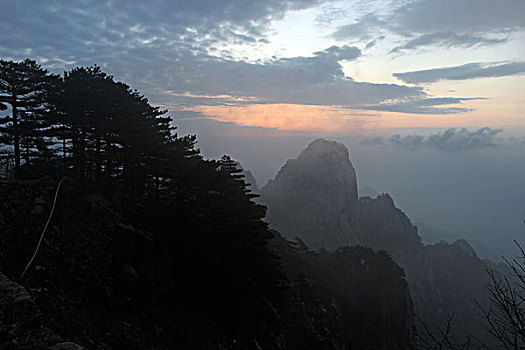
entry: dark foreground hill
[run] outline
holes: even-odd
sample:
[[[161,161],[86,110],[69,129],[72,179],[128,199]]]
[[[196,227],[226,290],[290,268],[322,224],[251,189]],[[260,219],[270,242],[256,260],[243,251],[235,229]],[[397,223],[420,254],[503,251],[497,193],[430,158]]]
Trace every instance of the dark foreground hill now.
[[[346,248],[331,252],[314,252],[284,240],[277,232],[267,231],[261,221],[261,230],[269,235],[269,244],[248,238],[257,232],[251,226],[235,232],[244,219],[228,215],[229,201],[210,191],[220,191],[208,180],[206,193],[171,208],[168,216],[156,213],[144,203],[124,197],[114,198],[84,188],[71,178],[65,179],[60,190],[54,214],[36,259],[23,278],[19,278],[37,243],[51,206],[56,184],[56,179],[44,179],[0,182],[0,195],[4,200],[0,205],[0,265],[2,269],[0,289],[17,281],[30,308],[20,309],[20,303],[12,304],[9,298],[0,298],[1,334],[0,345],[44,349],[66,340],[88,349],[402,349],[412,348],[414,342],[412,301],[401,270],[388,254],[361,247]],[[250,255],[263,253],[266,245],[268,257],[257,261]]]

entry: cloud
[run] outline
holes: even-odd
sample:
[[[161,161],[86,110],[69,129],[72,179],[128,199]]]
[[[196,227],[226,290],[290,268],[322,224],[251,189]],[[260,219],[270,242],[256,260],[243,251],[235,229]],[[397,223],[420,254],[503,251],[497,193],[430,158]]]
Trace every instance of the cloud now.
[[[351,23],[340,25],[331,36],[338,40],[350,40],[368,38],[375,36],[384,31],[400,36],[406,42],[393,48],[390,53],[399,53],[430,45],[445,47],[473,47],[500,44],[506,42],[508,35],[525,29],[525,2],[521,0],[503,0],[499,1],[487,0],[459,0],[443,2],[442,0],[411,0],[400,2],[391,2],[388,7],[381,8],[372,13],[365,14]]]
[[[88,8],[83,0],[73,0],[64,2],[28,0],[26,1],[9,1],[2,5],[2,20],[0,24],[0,32],[3,33],[0,43],[0,56],[16,59],[39,56],[53,69],[61,70],[80,65],[109,62],[131,58],[138,60],[145,57],[132,57],[143,49],[155,50],[156,55],[168,58],[176,50],[180,49],[206,53],[218,47],[229,47],[232,43],[251,46],[259,45],[265,41],[269,26],[273,21],[282,19],[287,11],[310,8],[318,5],[326,0],[220,0],[170,1],[154,0],[147,2],[132,0],[99,1],[89,4]]]
[[[444,80],[462,80],[486,77],[498,77],[521,74],[525,73],[525,61],[517,61],[519,62],[495,63],[471,63],[459,66],[440,68],[400,73],[395,73],[392,75],[407,83],[417,84],[422,83],[431,83]]]
[[[33,22],[26,30],[41,28],[45,22],[48,30],[58,30],[64,27],[76,27],[75,34],[82,34],[81,39],[95,39],[102,33],[104,38],[125,38],[134,32],[138,38],[152,38],[151,34],[200,36],[198,35],[213,34],[219,36],[229,33],[237,33],[258,36],[274,20],[282,18],[287,11],[304,9],[316,6],[323,2],[322,0],[270,0],[266,1],[246,0],[216,0],[174,1],[152,0],[147,3],[135,0],[127,1],[121,0],[92,3],[87,10],[83,0],[73,0],[66,2],[45,2],[33,0],[21,2],[9,2],[3,5],[3,12],[9,15],[10,20],[3,24],[5,28],[17,30]]]
[[[415,134],[402,136],[398,134],[391,136],[388,140],[380,136],[372,138],[361,139],[360,144],[366,146],[373,146],[390,144],[403,149],[411,150],[415,150],[423,147],[446,152],[456,152],[488,147],[494,147],[498,145],[496,142],[495,137],[503,131],[502,129],[494,129],[487,127],[471,131],[464,128],[451,128],[444,131],[432,134],[427,137]]]
[[[483,147],[493,147],[497,145],[494,141],[494,136],[502,132],[502,129],[493,129],[486,127],[471,132],[464,128],[458,129],[455,128],[449,129],[441,133],[434,134],[429,136],[426,141],[427,146],[440,150],[451,152]]]
[[[241,126],[270,128],[275,130],[300,131],[304,132],[319,131],[335,133],[345,133],[349,130],[359,129],[362,124],[375,117],[358,112],[354,113],[343,108],[324,106],[303,105],[291,104],[252,104],[243,106],[202,106],[196,107],[199,112],[217,121],[234,123]]]
[[[504,38],[488,38],[483,36],[467,34],[459,34],[449,31],[440,31],[421,35],[420,35],[415,38],[410,40],[404,44],[394,47],[389,53],[395,53],[408,50],[412,50],[420,47],[432,45],[446,47],[469,47],[481,45],[491,45],[503,43],[508,39]]]
[[[166,85],[173,97],[173,93],[185,94],[184,96],[179,96],[178,100],[191,98],[196,95],[202,98],[193,100],[199,104],[203,97],[218,95],[229,95],[235,97],[256,97],[253,102],[266,103],[287,103],[326,104],[327,95],[323,97],[323,91],[333,85],[342,84],[347,80],[349,84],[353,83],[344,77],[339,61],[344,60],[352,60],[360,56],[360,50],[354,47],[334,47],[317,52],[311,57],[303,57],[283,58],[263,63],[252,63],[214,57],[208,55],[186,52],[180,55],[173,66],[167,68],[165,72],[169,79],[157,78],[157,83]],[[217,105],[221,101],[217,99],[213,99],[212,103]],[[314,89],[320,89],[319,94],[314,94]]]
[[[390,137],[389,142],[392,144],[397,146],[401,148],[410,149],[414,149],[420,146],[424,143],[425,139],[423,136],[419,135],[409,135],[402,137],[402,136],[398,134]]]
[[[171,2],[153,0],[147,4],[143,2],[118,0],[94,3],[87,11],[82,0],[63,2],[11,1],[3,5],[4,20],[0,22],[0,32],[5,33],[0,42],[0,57],[19,60],[29,56],[36,59],[45,67],[57,73],[78,66],[98,64],[106,71],[147,95],[152,103],[168,107],[173,111],[187,111],[196,106],[244,106],[254,104],[281,104],[314,105],[340,108],[427,114],[443,114],[460,113],[470,110],[460,105],[464,99],[449,100],[450,105],[444,106],[441,100],[432,98],[421,87],[411,87],[395,84],[377,84],[355,81],[344,74],[341,62],[355,60],[363,55],[357,47],[348,45],[332,46],[308,56],[278,58],[262,62],[248,62],[232,58],[228,48],[237,43],[244,45],[263,45],[268,27],[273,21],[283,18],[287,11],[315,7],[326,0],[271,0],[267,1],[245,0],[232,0]],[[380,26],[383,22],[371,15],[369,20]]]
[[[379,136],[374,136],[376,137],[370,137],[362,139],[359,142],[360,145],[365,146],[384,146],[385,144],[385,140],[383,137]]]
[[[440,0],[423,0],[421,1],[412,1],[396,9],[392,16],[393,24],[400,31],[420,33],[429,33],[448,30],[456,32],[471,33],[483,33],[506,30],[516,30],[525,27],[525,2],[521,0],[501,0],[497,1],[489,0],[457,0],[444,2]]]
[[[358,20],[357,22],[340,26],[337,29],[332,35],[333,38],[337,40],[362,39],[370,38],[370,33],[380,28],[388,27],[388,23],[380,19],[377,15],[372,13],[368,13]]]
[[[438,114],[443,115],[463,113],[471,111],[473,110],[471,108],[463,107],[462,106],[458,107],[463,101],[478,100],[485,98],[454,98],[450,97],[436,98],[427,97],[425,98],[403,99],[391,102],[387,101],[373,105],[364,105],[357,107],[360,109],[405,113],[420,114]]]
[[[373,48],[375,45],[376,47],[377,40],[371,40],[373,41],[369,41],[366,45],[364,49],[367,50]]]
[[[447,114],[464,112],[470,110],[459,106],[442,108],[445,104],[449,105],[460,104],[467,99],[451,98],[431,98],[421,88],[390,84],[376,84],[364,82],[357,82],[345,76],[339,61],[357,59],[361,54],[357,48],[350,46],[333,46],[308,57],[283,58],[263,63],[252,63],[214,57],[205,54],[179,53],[174,65],[165,67],[162,71],[150,78],[144,76],[141,80],[154,80],[158,86],[152,99],[162,103],[185,108],[198,105],[212,105],[239,106],[253,104],[286,104],[332,106],[345,107],[351,109],[367,109],[381,111],[394,111],[406,113],[433,114]],[[134,72],[130,79],[136,79],[141,77]]]

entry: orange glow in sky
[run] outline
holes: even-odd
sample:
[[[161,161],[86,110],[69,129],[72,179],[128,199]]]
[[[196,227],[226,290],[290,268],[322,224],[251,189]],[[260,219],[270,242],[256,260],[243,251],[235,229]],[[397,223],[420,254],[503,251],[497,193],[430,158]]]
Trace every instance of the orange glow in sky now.
[[[286,104],[252,104],[241,106],[198,106],[192,109],[199,112],[212,119],[224,122],[232,122],[241,126],[246,126],[270,128],[281,130],[311,131],[318,130],[335,132],[361,129],[363,124],[371,122],[378,117],[356,110],[350,110],[339,107],[308,105]]]
[[[206,115],[211,119],[223,122],[231,122],[241,126],[270,128],[280,130],[309,131],[323,131],[333,134],[340,134],[352,131],[381,130],[388,129],[414,128],[483,127],[487,126],[496,128],[503,127],[525,127],[525,118],[521,118],[522,110],[516,110],[515,106],[495,106],[494,100],[481,100],[479,101],[468,101],[467,107],[475,107],[472,112],[444,115],[420,114],[412,114],[392,112],[382,112],[362,110],[352,110],[335,106],[331,107],[327,106],[287,104],[256,104],[236,106],[198,106],[191,109]],[[494,118],[494,114],[499,114],[499,118]]]

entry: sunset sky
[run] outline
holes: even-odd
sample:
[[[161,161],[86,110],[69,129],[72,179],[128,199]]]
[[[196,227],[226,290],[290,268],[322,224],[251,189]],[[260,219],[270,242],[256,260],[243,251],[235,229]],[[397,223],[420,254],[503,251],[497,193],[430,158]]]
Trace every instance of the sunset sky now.
[[[523,99],[525,82],[525,2],[521,0],[407,0],[393,1],[373,0],[357,1],[289,0],[251,1],[245,0],[155,1],[25,1],[1,0],[3,18],[0,24],[0,56],[4,59],[20,60],[26,57],[34,58],[46,68],[58,73],[76,66],[98,64],[110,74],[140,90],[155,104],[168,107],[175,120],[210,119],[242,126],[304,132],[319,131],[336,135],[349,132],[405,128],[485,127],[519,129],[525,127]]]

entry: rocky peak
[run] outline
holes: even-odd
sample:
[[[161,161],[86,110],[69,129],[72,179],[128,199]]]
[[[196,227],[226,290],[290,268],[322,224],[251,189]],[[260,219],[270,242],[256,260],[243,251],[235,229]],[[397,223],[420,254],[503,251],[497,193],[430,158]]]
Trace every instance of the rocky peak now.
[[[333,249],[354,242],[354,216],[358,205],[357,182],[355,170],[349,158],[348,149],[342,144],[332,141],[317,139],[309,144],[307,148],[295,159],[288,160],[274,179],[261,189],[262,200],[269,208],[267,217],[272,227],[282,232],[285,237],[292,239],[299,236],[309,247]]]
[[[288,160],[285,165],[281,168],[275,179],[270,181],[265,187],[269,192],[274,188],[278,188],[283,186],[287,187],[291,186],[307,192],[318,190],[331,192],[334,190],[339,193],[338,197],[344,197],[345,201],[357,202],[357,183],[355,170],[349,158],[349,153],[347,148],[342,144],[336,142],[323,139],[317,139],[310,143],[306,149],[300,154],[298,158]]]
[[[308,159],[313,160],[324,158],[327,158],[334,161],[343,161],[341,162],[349,161],[349,154],[348,150],[345,145],[332,141],[324,139],[317,139],[312,141],[305,150],[300,153],[299,159],[306,160]]]
[[[84,348],[75,343],[69,342],[63,342],[62,338],[54,333],[51,329],[44,325],[43,315],[27,290],[17,283],[12,281],[3,274],[0,273],[0,328],[2,332],[2,338],[0,339],[1,349],[22,349],[81,350]]]

